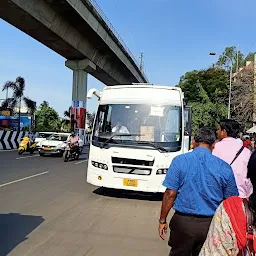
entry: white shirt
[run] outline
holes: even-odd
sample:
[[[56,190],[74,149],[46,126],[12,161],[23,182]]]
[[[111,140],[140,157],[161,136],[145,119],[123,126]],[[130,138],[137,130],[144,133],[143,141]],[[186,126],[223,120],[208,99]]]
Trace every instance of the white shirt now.
[[[242,144],[240,145],[242,146],[243,145],[243,141],[239,138],[237,138],[238,143]]]
[[[129,134],[129,132],[127,128],[128,127],[122,126],[118,129],[118,126],[116,126],[112,128],[112,132],[115,133],[115,132],[120,133],[124,133]]]
[[[32,141],[34,140],[34,135],[32,134],[28,134],[28,138]]]

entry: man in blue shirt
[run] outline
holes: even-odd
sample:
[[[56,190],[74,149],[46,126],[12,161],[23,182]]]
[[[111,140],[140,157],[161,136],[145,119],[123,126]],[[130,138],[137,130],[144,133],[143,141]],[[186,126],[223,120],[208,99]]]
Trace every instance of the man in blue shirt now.
[[[168,245],[171,247],[170,256],[194,256],[198,255],[206,238],[211,220],[215,212],[221,201],[231,196],[237,196],[238,192],[233,171],[229,164],[218,158],[212,155],[213,146],[216,138],[214,130],[207,128],[201,128],[198,134],[194,139],[194,151],[177,156],[173,160],[166,175],[163,185],[167,188],[164,194],[159,222],[159,235],[162,239],[166,239],[164,233],[167,233],[168,226],[166,220],[168,213],[173,206],[175,213],[170,223],[170,227],[171,231]]]

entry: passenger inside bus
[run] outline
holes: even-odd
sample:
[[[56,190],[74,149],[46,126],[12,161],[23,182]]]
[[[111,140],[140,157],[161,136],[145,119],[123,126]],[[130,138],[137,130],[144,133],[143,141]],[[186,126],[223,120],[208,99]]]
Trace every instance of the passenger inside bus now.
[[[130,133],[126,126],[122,125],[122,123],[119,119],[116,123],[115,127],[112,128],[112,132],[115,133],[121,133],[128,134]]]

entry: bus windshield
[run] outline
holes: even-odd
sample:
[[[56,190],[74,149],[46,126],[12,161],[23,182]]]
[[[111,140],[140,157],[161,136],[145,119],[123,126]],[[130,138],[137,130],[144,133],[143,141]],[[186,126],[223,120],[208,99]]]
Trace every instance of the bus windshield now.
[[[180,106],[167,105],[133,104],[110,104],[99,106],[94,127],[92,141],[93,145],[98,146],[104,145],[119,144],[130,146],[131,145],[147,146],[152,145],[163,148],[167,151],[176,151],[180,150],[182,137],[181,108]]]

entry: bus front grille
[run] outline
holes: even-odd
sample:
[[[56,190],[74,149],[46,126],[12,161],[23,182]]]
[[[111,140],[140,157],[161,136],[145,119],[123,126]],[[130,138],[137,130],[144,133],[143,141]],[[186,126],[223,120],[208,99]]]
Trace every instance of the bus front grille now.
[[[150,175],[152,170],[153,169],[146,168],[130,167],[117,166],[113,166],[113,171],[117,173],[131,174],[140,175]]]
[[[154,160],[152,161],[143,160],[137,159],[121,158],[117,157],[112,157],[112,163],[117,164],[135,165],[140,166],[153,166],[154,164]]]

